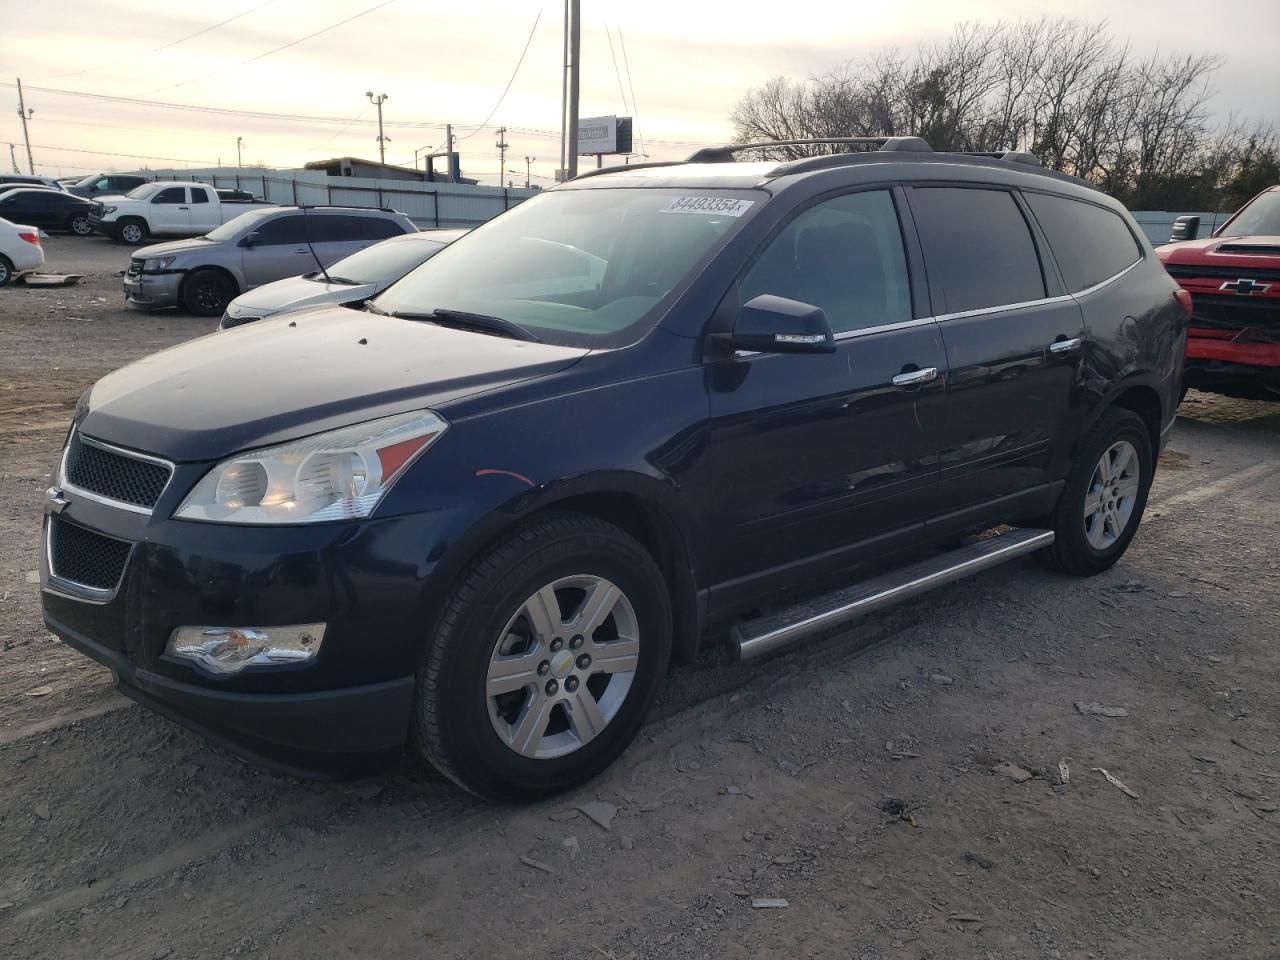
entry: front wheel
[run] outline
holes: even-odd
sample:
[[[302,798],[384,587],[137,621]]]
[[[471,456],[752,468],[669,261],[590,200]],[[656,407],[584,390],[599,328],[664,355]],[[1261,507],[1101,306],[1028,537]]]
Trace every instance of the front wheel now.
[[[1078,455],[1050,521],[1056,535],[1054,544],[1036,554],[1047,567],[1084,577],[1105,571],[1122,556],[1135,535],[1144,511],[1154,472],[1154,459],[1148,427],[1135,412],[1117,407],[1105,413],[1079,446]]]
[[[670,659],[671,615],[666,583],[648,551],[621,529],[587,515],[561,514],[534,521],[480,558],[463,577],[437,621],[418,672],[415,740],[427,760],[465,789],[493,800],[531,801],[570,789],[601,773],[633,739],[654,699]]]
[[[91,223],[87,214],[75,214],[67,219],[65,226],[67,232],[77,236],[89,236],[93,231]]]
[[[231,280],[225,275],[213,270],[197,270],[189,276],[183,285],[182,300],[188,312],[198,316],[208,317],[221,316],[232,299],[236,296],[237,292]]]
[[[123,222],[116,228],[116,238],[126,244],[135,246],[144,242],[148,235],[148,229],[145,223],[138,220],[131,219]]]

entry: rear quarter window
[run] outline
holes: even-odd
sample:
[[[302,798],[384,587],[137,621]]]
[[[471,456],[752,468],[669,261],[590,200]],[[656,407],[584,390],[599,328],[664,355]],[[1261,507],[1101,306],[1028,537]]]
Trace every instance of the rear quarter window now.
[[[1048,194],[1025,193],[1024,196],[1043,232],[1058,264],[1069,292],[1077,293],[1113,277],[1140,259],[1141,251],[1137,241],[1122,218],[1114,212],[1090,203]]]
[[[385,218],[362,217],[361,220],[364,239],[380,240],[403,235],[405,231],[403,227],[399,222]]]

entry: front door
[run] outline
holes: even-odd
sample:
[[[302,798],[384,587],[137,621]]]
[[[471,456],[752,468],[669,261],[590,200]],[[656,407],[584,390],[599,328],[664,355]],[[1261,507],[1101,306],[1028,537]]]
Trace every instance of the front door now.
[[[176,186],[162,189],[151,201],[148,215],[150,231],[155,234],[187,234],[190,229],[190,211],[188,193],[188,187]]]
[[[251,289],[260,285],[289,277],[302,275],[318,268],[307,244],[304,216],[300,214],[287,214],[264,221],[255,227],[256,240],[252,246],[244,247],[242,261],[247,288]]]
[[[879,536],[919,528],[934,499],[946,360],[937,324],[914,307],[903,238],[893,191],[883,188],[840,195],[805,208],[771,238],[737,286],[740,303],[766,292],[822,307],[838,339],[834,355],[749,354],[709,367],[714,527],[724,532],[713,567],[712,608],[740,605],[759,590],[800,584],[846,565]]]
[[[1081,416],[1078,386],[1086,332],[1079,304],[1064,294],[1046,255],[1042,261],[1027,213],[1015,193],[1000,188],[918,185],[907,193],[919,232],[935,304],[941,304],[939,321],[948,356],[949,378],[941,450],[940,498],[944,510],[960,510],[1003,498],[1030,496],[1052,480],[1077,432],[1068,421]]]

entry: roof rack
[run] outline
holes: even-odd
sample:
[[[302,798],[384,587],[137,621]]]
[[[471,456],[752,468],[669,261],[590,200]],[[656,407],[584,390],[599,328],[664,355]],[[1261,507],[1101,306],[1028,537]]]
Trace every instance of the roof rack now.
[[[399,212],[393,208],[385,206],[381,207],[367,207],[354,205],[336,204],[285,204],[282,206],[293,206],[298,209],[333,209],[356,210],[372,210],[380,212],[395,213]]]
[[[899,152],[932,152],[932,148],[922,138],[911,136],[899,137],[861,137],[815,138],[763,141],[740,144],[730,144],[703,148],[690,155],[685,162],[696,163],[722,163],[733,162],[736,153],[752,149],[787,146],[838,144],[864,146],[882,151]]]
[[[984,157],[1037,166],[1043,166],[1039,157],[1029,152],[1010,150],[1008,151],[951,151],[955,153],[967,156]]]

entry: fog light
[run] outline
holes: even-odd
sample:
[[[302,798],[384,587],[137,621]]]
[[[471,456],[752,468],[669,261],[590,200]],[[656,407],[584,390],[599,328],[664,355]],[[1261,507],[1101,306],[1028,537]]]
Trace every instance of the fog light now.
[[[223,675],[236,673],[249,666],[298,664],[312,660],[320,650],[326,625],[321,623],[266,628],[262,627],[247,628],[186,626],[175,629],[169,639],[166,649],[168,655],[191,660],[210,672]]]

